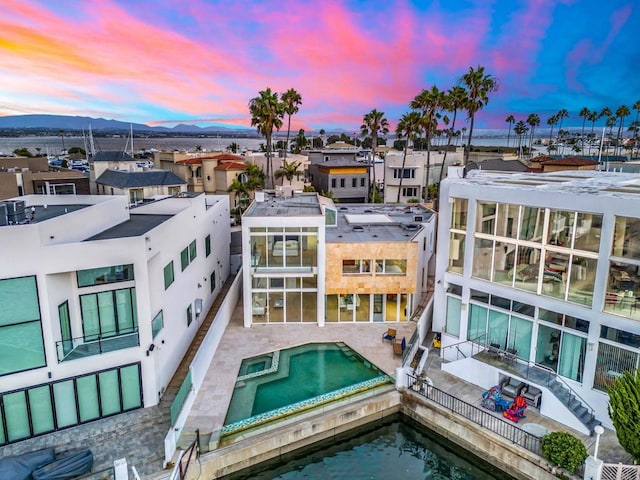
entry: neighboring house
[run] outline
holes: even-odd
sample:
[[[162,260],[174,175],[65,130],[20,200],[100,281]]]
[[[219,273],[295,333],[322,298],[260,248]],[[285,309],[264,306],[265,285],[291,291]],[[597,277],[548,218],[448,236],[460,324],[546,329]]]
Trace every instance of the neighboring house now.
[[[385,156],[383,177],[379,179],[384,181],[384,202],[396,202],[400,183],[400,175],[403,175],[402,182],[402,191],[400,197],[400,204],[413,199],[419,200],[425,197],[425,186],[438,183],[440,176],[440,172],[443,167],[443,161],[448,166],[459,164],[463,162],[463,149],[450,146],[445,160],[443,146],[438,149],[435,145],[428,156],[426,151],[418,151],[408,150],[403,173],[402,167],[404,151],[390,150]],[[442,178],[446,178],[446,170]]]
[[[127,153],[122,151],[101,151],[89,158],[89,174],[91,193],[97,195],[97,190],[96,179],[100,177],[107,169],[127,171],[141,171],[148,170],[147,162],[140,162]]]
[[[466,169],[468,171],[476,169],[477,170],[497,171],[506,172],[514,172],[519,173],[527,171],[531,169],[524,163],[516,159],[510,159],[494,158],[492,159],[487,159],[480,161],[472,161],[467,164]]]
[[[570,170],[596,170],[598,166],[598,161],[577,157],[566,157],[558,158],[541,155],[531,159],[531,167],[526,171],[538,173],[546,173]]]
[[[363,203],[368,201],[368,190],[369,182],[368,178],[369,166],[364,162],[356,159],[358,152],[357,148],[343,142],[337,142],[321,150],[312,150],[308,151],[309,165],[309,174],[311,183],[317,192],[331,192],[334,199],[342,203]]]
[[[129,211],[127,199],[121,196],[27,196],[13,199],[24,202],[18,210],[26,209],[31,219],[29,224],[0,226],[0,303],[2,310],[0,325],[0,445],[73,427],[98,419],[157,404],[229,273],[229,225],[225,220],[229,217],[228,197],[199,195],[167,198]]]
[[[137,205],[146,201],[150,201],[163,196],[174,196],[186,191],[186,182],[171,172],[163,170],[131,171],[117,170],[107,169],[96,179],[97,193],[104,195],[123,195],[127,197],[130,205]]]
[[[465,380],[487,389],[510,375],[543,391],[540,413],[585,433],[590,433],[598,420],[609,427],[607,386],[623,372],[636,370],[640,364],[640,217],[637,206],[640,201],[640,186],[637,175],[588,171],[555,172],[548,174],[513,174],[472,170],[465,178],[449,178],[441,187],[433,329],[442,332],[443,369]],[[497,357],[513,359],[511,365],[496,361]]]
[[[28,194],[89,194],[89,179],[80,172],[74,170],[50,166],[46,157],[36,157],[32,158],[22,157],[1,157],[0,162],[0,200]]]
[[[260,194],[245,212],[242,220],[243,249],[243,266],[244,324],[248,327],[255,323],[311,323],[321,326],[328,322],[404,322],[410,319],[427,288],[430,261],[434,246],[435,214],[419,205],[360,204],[336,205],[329,199],[315,194],[296,194],[291,197],[265,198]],[[276,227],[272,217],[279,217]]]

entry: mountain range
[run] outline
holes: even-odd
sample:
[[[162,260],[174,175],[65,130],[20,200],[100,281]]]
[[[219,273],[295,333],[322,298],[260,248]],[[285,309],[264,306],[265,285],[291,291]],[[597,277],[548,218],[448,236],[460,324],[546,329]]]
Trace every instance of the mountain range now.
[[[151,126],[145,124],[125,122],[109,119],[84,116],[73,116],[38,114],[0,117],[0,129],[39,129],[88,131],[90,125],[93,132],[108,131],[129,131],[132,127],[135,132],[174,133],[198,134],[223,133],[243,133],[256,132],[252,129],[232,128],[221,126],[200,127],[196,125],[186,124],[179,124],[173,127]]]

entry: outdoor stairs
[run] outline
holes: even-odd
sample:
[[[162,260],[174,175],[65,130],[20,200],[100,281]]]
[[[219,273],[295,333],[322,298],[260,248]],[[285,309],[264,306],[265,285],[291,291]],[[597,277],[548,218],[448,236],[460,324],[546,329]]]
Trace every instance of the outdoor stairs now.
[[[601,425],[601,422],[595,418],[595,417],[588,407],[578,398],[574,394],[567,386],[555,379],[546,386],[575,416],[579,420],[588,428],[592,435],[594,435],[594,430],[596,426]]]
[[[230,275],[222,286],[198,330],[188,349],[165,390],[159,404],[161,411],[168,416],[170,411],[170,407],[187,375],[191,363],[203,341],[221,305],[225,299],[235,279],[235,275]]]

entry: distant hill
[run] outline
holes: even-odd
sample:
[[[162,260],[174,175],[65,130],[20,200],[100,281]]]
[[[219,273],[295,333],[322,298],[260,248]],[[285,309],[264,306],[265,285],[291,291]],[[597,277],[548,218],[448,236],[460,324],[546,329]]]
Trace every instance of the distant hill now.
[[[149,132],[169,134],[174,133],[196,134],[227,133],[243,133],[256,130],[250,129],[240,129],[218,126],[200,127],[196,125],[179,124],[172,128],[160,126],[151,126],[144,124],[124,122],[118,120],[80,116],[49,115],[35,114],[33,115],[20,115],[0,117],[0,129],[20,129],[24,130],[41,129],[87,131],[90,124],[93,132],[108,131],[129,131],[131,127],[137,132]]]

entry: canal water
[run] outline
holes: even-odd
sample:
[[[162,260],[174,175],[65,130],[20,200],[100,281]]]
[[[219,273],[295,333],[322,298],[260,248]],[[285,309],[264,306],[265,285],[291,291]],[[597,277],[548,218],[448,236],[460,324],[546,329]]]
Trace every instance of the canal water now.
[[[384,422],[352,430],[342,438],[321,442],[302,452],[294,452],[292,457],[283,459],[278,463],[271,462],[225,477],[226,480],[296,480],[301,479],[316,480],[331,480],[335,479],[358,480],[390,479],[397,480],[514,480],[494,467],[408,419],[397,415]]]

